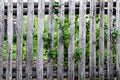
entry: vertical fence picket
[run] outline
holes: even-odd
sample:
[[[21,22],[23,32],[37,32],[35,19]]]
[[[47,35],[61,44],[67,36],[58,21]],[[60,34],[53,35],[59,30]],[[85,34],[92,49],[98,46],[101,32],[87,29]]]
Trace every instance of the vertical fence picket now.
[[[96,0],[90,0],[90,80],[96,80]]]
[[[12,49],[13,35],[13,0],[8,0],[8,13],[7,18],[8,16],[7,29],[7,41],[8,39],[7,46],[7,59],[6,62],[7,60],[6,67],[6,80],[12,80]]]
[[[17,5],[17,26],[16,30],[17,38],[17,59],[16,57],[17,61],[16,59],[17,66],[16,64],[17,72],[17,80],[22,80],[22,34],[23,20],[23,0],[18,0]]]
[[[75,21],[75,0],[69,0],[69,24],[70,22],[69,33],[70,37],[69,38],[68,53],[68,80],[74,80],[74,39],[75,33],[74,35],[75,29],[75,23],[74,25]]]
[[[57,75],[57,79],[59,80],[63,80],[63,74],[64,70],[63,72],[64,67],[63,69],[64,65],[64,48],[63,39],[62,35],[63,37],[62,28],[64,25],[64,0],[59,0],[59,16],[58,14],[59,18],[60,22],[59,20],[58,34],[58,62]]]
[[[28,0],[28,22],[27,26],[28,24],[27,29],[27,46],[26,59],[26,80],[32,80],[32,60],[33,46],[33,35],[34,21],[34,0]]]
[[[86,49],[86,0],[81,0],[80,3],[80,9],[79,13],[80,11],[79,17],[80,15],[79,24],[79,46],[82,51],[82,55],[81,53],[80,58],[78,62],[79,66],[78,67],[78,80],[85,80],[85,61],[86,57],[85,59]]]
[[[100,38],[99,43],[100,50],[99,57],[99,76],[100,80],[104,80],[104,0],[100,0],[100,31],[99,40]]]
[[[44,17],[45,5],[45,1],[43,0],[39,0],[38,3],[38,30],[37,43],[37,67],[36,65],[37,69],[37,80],[43,80],[43,45],[44,41],[43,43],[44,28]]]
[[[107,76],[109,80],[113,80],[113,63],[112,50],[112,35],[113,21],[113,0],[108,0],[108,25],[107,38],[107,46],[108,54],[107,58],[108,56],[107,61],[108,65],[107,63],[107,70],[108,68],[107,72],[108,70],[107,75],[109,76]]]
[[[117,45],[116,50],[117,50],[116,57],[116,66],[117,76],[117,80],[120,80],[120,64],[119,66],[120,62],[120,36],[117,37],[117,42],[116,47]],[[120,0],[115,0],[117,1],[116,4],[117,4],[116,11],[116,28],[118,32],[119,35],[120,33]]]
[[[54,10],[53,12],[54,8],[53,10],[54,0],[50,0],[49,5],[49,17],[48,30],[49,31],[48,36],[49,40],[48,45],[49,45],[48,50],[48,63],[47,72],[47,76],[48,80],[53,80],[53,61],[51,53],[53,52],[54,46]]]
[[[4,0],[1,0],[0,3],[0,80],[2,80],[3,70],[3,55],[4,51],[3,53],[4,49]]]

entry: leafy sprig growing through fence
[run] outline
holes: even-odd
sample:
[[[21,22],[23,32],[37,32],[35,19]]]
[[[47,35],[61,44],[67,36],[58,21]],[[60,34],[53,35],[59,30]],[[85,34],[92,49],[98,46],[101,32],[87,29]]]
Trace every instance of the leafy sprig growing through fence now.
[[[112,30],[112,37],[116,39],[119,35],[120,37],[120,35],[117,29],[116,28]]]
[[[79,47],[75,49],[75,53],[74,56],[75,54],[75,59],[78,60],[82,54],[83,53],[82,50],[83,52],[82,48],[79,48]]]
[[[115,42],[117,38],[119,35],[120,37],[120,33],[119,32],[115,27],[112,31],[112,37]]]
[[[53,6],[53,12],[56,14],[58,14],[59,10],[58,9],[60,5],[58,2],[54,2],[52,6]]]
[[[68,47],[68,40],[70,36],[70,34],[68,30],[69,26],[70,26],[70,22],[68,20],[66,21],[65,19],[65,23],[66,24],[62,25],[62,21],[58,18],[55,20],[57,20],[59,25],[59,30],[60,28],[62,32],[62,36],[61,37],[63,38],[61,38],[64,44],[65,47],[67,45],[67,49]],[[82,49],[78,47],[75,49],[74,58],[75,56],[75,60],[78,60],[82,54]],[[67,40],[67,44],[66,43]]]
[[[57,58],[57,54],[54,50],[50,50],[48,54],[52,57],[52,59],[56,60]]]
[[[59,27],[59,28],[62,32],[62,36],[61,37],[63,38],[61,38],[63,42],[63,43],[68,39],[69,39],[70,34],[68,30],[69,26],[70,26],[70,22],[67,20],[65,20],[65,24],[63,25],[61,20],[58,18],[56,18],[57,23],[58,21]]]

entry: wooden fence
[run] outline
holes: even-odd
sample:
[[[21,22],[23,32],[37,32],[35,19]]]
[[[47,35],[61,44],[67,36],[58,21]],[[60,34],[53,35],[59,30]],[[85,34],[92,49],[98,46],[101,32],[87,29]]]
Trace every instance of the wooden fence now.
[[[32,78],[36,78],[38,80],[44,80],[42,79],[46,78],[49,80],[53,80],[53,78],[57,78],[57,80],[64,80],[65,77],[69,80],[76,80],[74,79],[82,80],[86,80],[84,79],[88,78],[91,80],[96,80],[96,78],[103,80],[107,77],[108,80],[112,80],[115,78],[120,79],[120,48],[119,50],[120,44],[120,37],[119,35],[117,36],[116,47],[117,47],[116,52],[116,66],[113,65],[113,61],[112,42],[112,38],[113,18],[113,14],[116,15],[116,28],[118,32],[118,35],[120,32],[120,0],[113,2],[113,0],[108,0],[108,2],[104,2],[104,0],[100,0],[100,2],[96,2],[96,0],[90,0],[90,2],[87,2],[87,0],[80,0],[80,2],[75,3],[75,0],[69,0],[69,2],[65,3],[65,1],[63,0],[59,0],[59,5],[55,8],[59,9],[58,14],[61,24],[59,24],[58,33],[58,38],[57,67],[53,67],[54,63],[53,64],[53,59],[50,54],[48,54],[48,58],[47,67],[46,67],[42,64],[44,63],[43,58],[44,51],[43,47],[44,43],[43,37],[44,33],[44,19],[45,13],[48,13],[49,17],[48,22],[49,20],[48,28],[49,34],[48,32],[49,42],[50,45],[48,49],[49,52],[53,50],[54,48],[54,13],[53,9],[54,9],[53,3],[54,5],[54,0],[50,0],[48,4],[50,5],[46,9],[46,5],[44,0],[39,0],[37,1],[39,2],[34,4],[34,0],[28,0],[27,4],[23,4],[23,0],[18,0],[18,2],[13,4],[13,0],[8,0],[8,3],[4,3],[4,0],[1,0],[0,3],[0,80],[1,80],[6,77],[6,80],[12,80],[12,78],[16,78],[18,80],[22,80],[22,78],[26,78],[26,80],[32,80]],[[65,13],[69,15],[69,23],[70,21],[69,32],[69,34],[70,32],[68,44],[69,42],[68,49],[68,67],[64,67],[64,45],[62,39],[62,34],[63,32],[60,27],[64,25],[64,19]],[[82,54],[79,57],[78,63],[78,67],[74,67],[74,62],[75,42],[74,43],[75,35],[75,14],[79,14],[79,48],[83,49],[82,50]],[[34,14],[38,14],[37,41],[37,54],[36,67],[32,67],[32,60],[33,38],[34,18]],[[26,53],[26,64],[23,68],[22,63],[22,47],[23,25],[23,14],[27,14],[28,18],[27,30]],[[86,17],[87,11],[89,11],[90,17],[90,49],[89,63],[89,67],[86,67],[86,55]],[[17,15],[17,22],[16,31],[17,39],[16,68],[12,68],[13,39],[13,14]],[[99,50],[100,48],[99,57],[99,66],[96,66],[96,12],[101,15],[100,16],[100,22],[99,29],[100,27],[99,42]],[[4,16],[7,15],[7,52],[6,65],[7,66],[3,67],[4,35]],[[104,37],[104,15],[107,14],[108,16],[107,38],[107,65],[104,65],[104,52],[105,48]],[[107,11],[106,13],[105,7],[107,7]],[[68,5],[69,3],[69,6],[65,7],[66,4]],[[36,13],[35,12],[36,7],[37,9]],[[77,13],[76,11],[75,13],[76,9],[77,7]],[[86,8],[89,6],[89,9]],[[23,8],[27,8],[26,10]],[[115,7],[115,9],[112,8]],[[76,4],[78,3],[79,5]]]

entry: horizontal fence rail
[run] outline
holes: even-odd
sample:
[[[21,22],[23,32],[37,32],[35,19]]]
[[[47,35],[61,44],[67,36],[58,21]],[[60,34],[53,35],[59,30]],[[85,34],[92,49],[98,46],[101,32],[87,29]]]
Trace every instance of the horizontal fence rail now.
[[[27,8],[28,7],[28,3],[27,2],[23,2],[23,8]],[[69,7],[69,2],[67,1],[68,2],[64,1],[64,5],[65,7]],[[79,7],[79,3],[80,5],[79,1],[75,1],[75,7]],[[38,8],[38,2],[34,2],[34,8]],[[17,8],[17,2],[14,2],[13,4],[13,8]],[[100,1],[96,2],[96,7],[100,7],[100,2],[98,2]],[[45,7],[49,7],[49,2],[45,2]],[[90,7],[90,2],[86,2],[86,7]],[[107,7],[108,3],[109,2],[104,2],[105,5],[103,6]],[[116,2],[114,0],[113,5],[115,8],[116,6]],[[9,4],[5,2],[5,6],[4,4],[5,8],[7,8],[7,4]],[[56,3],[58,3],[57,1]],[[58,7],[58,6],[57,5],[57,7]]]
[[[32,77],[35,78],[37,78],[37,74],[36,73],[37,71],[36,67],[32,67],[32,72],[33,70],[32,75]],[[63,76],[64,78],[68,78],[68,73],[67,75],[68,69],[68,67],[64,67],[63,71],[64,69]],[[57,78],[57,67],[53,67],[53,78]],[[17,69],[16,68],[12,68],[12,75],[13,73],[12,78],[16,78],[17,74],[16,73]],[[86,66],[85,69],[86,67],[85,71],[86,70],[85,74],[85,78],[89,78],[89,67]],[[43,70],[44,74],[43,72],[43,78],[47,78],[47,67],[44,67]],[[22,67],[22,78],[25,78],[26,76],[25,71],[25,67]],[[78,69],[79,68],[75,67],[75,78],[79,78],[78,77],[77,73],[78,75]],[[116,67],[114,67],[113,73],[113,77],[117,77],[116,71]],[[6,71],[6,68],[3,68],[3,76],[2,74],[3,78],[6,78],[6,73],[5,75]],[[99,73],[98,72],[99,68],[97,66],[96,71],[96,78],[99,78]],[[104,71],[104,77],[108,78],[107,77],[107,68],[105,68]]]
[[[27,7],[28,9],[28,4],[29,3],[25,2],[23,4],[23,14],[26,15],[27,15],[27,9],[28,11]],[[14,2],[13,5],[13,15],[17,15],[17,3]],[[69,6],[68,2],[65,2],[65,6],[64,4],[65,8],[64,14],[65,12],[65,14],[69,14]],[[75,14],[79,14],[79,2],[75,2]],[[35,2],[34,5],[34,14],[37,15],[38,13],[38,3]],[[49,2],[46,2],[45,5],[45,14],[48,14],[49,12]],[[89,14],[90,14],[90,2],[87,2],[86,5],[86,13]],[[99,14],[100,13],[99,8],[100,10],[100,2],[96,2],[96,13]],[[107,14],[108,10],[107,11],[107,6],[108,2],[105,2],[105,7],[104,11],[105,9],[105,14]],[[5,15],[7,15],[7,3],[5,3]],[[113,15],[117,14],[116,13],[116,11],[114,8],[113,10]],[[113,6],[116,7],[116,2],[113,2]],[[56,8],[57,11],[58,9],[58,5],[57,4],[55,8]],[[56,3],[58,3],[57,1]]]

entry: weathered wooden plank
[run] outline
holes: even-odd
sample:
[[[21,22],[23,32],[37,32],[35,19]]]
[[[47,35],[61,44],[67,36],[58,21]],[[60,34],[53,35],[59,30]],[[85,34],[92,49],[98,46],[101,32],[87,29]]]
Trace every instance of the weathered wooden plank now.
[[[120,46],[120,36],[118,35],[116,44],[116,54],[117,52],[116,60],[116,66],[117,76],[117,80],[120,80],[120,48],[119,50]],[[117,5],[116,10],[116,28],[118,32],[118,34],[119,34],[120,34],[120,5],[120,0],[117,0],[116,5]]]
[[[100,80],[104,80],[104,0],[100,0],[100,29],[99,42],[100,53],[99,54],[99,78]]]
[[[96,0],[90,0],[90,80],[96,80]]]
[[[64,48],[63,39],[62,35],[63,37],[62,28],[64,25],[64,9],[65,3],[64,5],[64,0],[59,0],[59,16],[58,14],[59,18],[59,22],[58,33],[58,64],[57,75],[57,79],[59,80],[63,80],[63,73],[64,59]]]
[[[39,0],[38,3],[38,30],[37,43],[37,67],[36,65],[37,69],[37,80],[43,80],[43,62],[44,64],[43,59],[43,45],[44,41],[43,43],[44,28],[44,15],[45,5],[45,1],[43,0]]]
[[[8,14],[7,18],[8,16],[7,27],[8,25],[7,30],[7,37],[8,35],[7,40],[8,40],[7,43],[7,58],[6,62],[7,60],[6,67],[7,65],[6,76],[6,80],[12,80],[12,49],[13,35],[13,0],[9,0],[8,3]]]
[[[48,63],[47,72],[47,76],[48,80],[53,80],[53,61],[51,53],[53,52],[54,48],[54,10],[53,12],[54,8],[53,10],[54,6],[53,8],[54,2],[54,0],[50,0],[49,7],[49,17],[48,30],[49,33],[48,34],[49,41],[48,44],[49,45],[48,50]]]
[[[79,47],[82,51],[82,55],[81,53],[78,63],[79,64],[78,67],[79,67],[78,70],[78,80],[85,80],[85,61],[86,57],[85,59],[86,49],[86,0],[81,0],[80,3],[80,12],[79,17],[80,15],[79,24]]]
[[[113,63],[112,50],[112,35],[113,21],[113,16],[112,18],[113,14],[113,0],[108,0],[108,25],[107,38],[107,48],[108,52],[107,61],[108,65],[107,63],[108,68],[107,66],[108,70],[108,78],[109,80],[113,80]]]
[[[75,47],[74,42],[74,38],[75,34],[74,36],[75,30],[75,23],[74,25],[75,19],[75,0],[69,0],[69,24],[70,22],[69,33],[70,37],[69,38],[68,53],[68,80],[74,80],[74,45]]]
[[[63,32],[62,28],[64,25],[64,9],[65,3],[64,5],[64,0],[59,0],[59,15],[58,13],[59,21],[58,34],[58,58],[57,56],[58,60],[58,64],[57,75],[57,79],[59,80],[63,80],[63,73],[64,59],[64,49],[63,36]]]
[[[3,53],[4,49],[4,0],[1,0],[0,3],[0,80],[2,80],[3,70],[3,65],[2,67],[3,63],[3,55],[4,51]]]
[[[32,60],[33,46],[33,35],[34,21],[34,0],[28,0],[28,18],[27,31],[27,47],[26,52],[27,50],[26,55],[26,80],[32,80]]]
[[[16,28],[17,42],[17,59],[16,57],[17,66],[16,64],[17,70],[17,80],[22,80],[22,34],[23,20],[23,0],[18,0],[17,5],[17,24]]]

